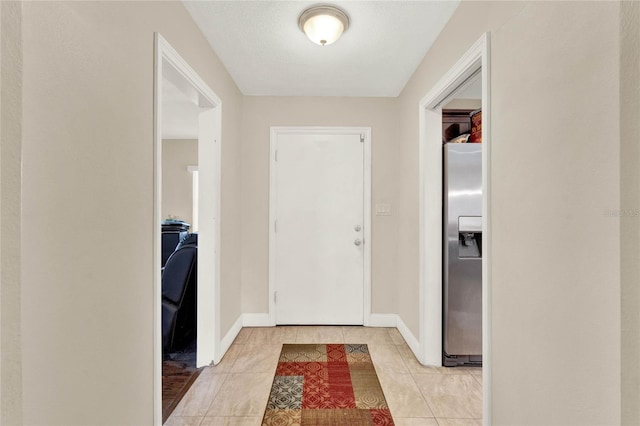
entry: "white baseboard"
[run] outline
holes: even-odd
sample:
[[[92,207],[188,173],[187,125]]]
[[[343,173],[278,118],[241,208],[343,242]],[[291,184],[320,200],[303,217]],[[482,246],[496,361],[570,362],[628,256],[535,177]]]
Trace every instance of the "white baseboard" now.
[[[373,327],[396,327],[397,325],[398,315],[394,314],[370,314],[368,323],[365,323],[366,326]]]
[[[371,314],[369,319],[368,326],[373,327],[394,327],[398,329],[403,338],[418,360],[421,360],[420,351],[420,345],[419,341],[408,328],[400,316],[396,314]]]
[[[420,352],[420,345],[419,341],[413,334],[407,326],[399,315],[396,315],[397,319],[397,324],[396,326],[398,330],[411,350],[419,361],[422,362],[422,358]]]
[[[271,321],[268,313],[246,313],[242,315],[242,327],[261,327],[276,326]]]
[[[217,351],[217,355],[214,360],[215,364],[219,363],[230,347],[242,328],[243,324],[243,315],[240,315],[225,336],[221,339],[220,346],[219,350]]]
[[[396,327],[418,360],[422,362],[420,354],[420,346],[419,341],[408,328],[400,316],[396,314],[371,314],[365,326],[374,327]],[[223,341],[223,347],[225,352],[236,337],[242,327],[267,327],[276,325],[271,322],[269,313],[244,313],[236,322]],[[229,346],[225,346],[227,339],[232,333],[234,332],[233,337],[230,337]]]

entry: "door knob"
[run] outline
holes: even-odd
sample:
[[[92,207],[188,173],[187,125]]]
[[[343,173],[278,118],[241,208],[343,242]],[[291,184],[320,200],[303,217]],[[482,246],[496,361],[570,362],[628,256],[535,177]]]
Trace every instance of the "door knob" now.
[[[359,239],[356,239],[354,242],[354,243],[356,246],[360,246],[362,243],[363,242]]]

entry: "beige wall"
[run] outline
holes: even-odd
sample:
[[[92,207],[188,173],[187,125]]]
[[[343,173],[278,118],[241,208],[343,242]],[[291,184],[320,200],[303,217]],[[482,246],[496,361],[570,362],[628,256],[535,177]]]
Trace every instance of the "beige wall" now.
[[[398,148],[400,152],[398,169],[402,171],[398,176],[397,187],[399,195],[399,208],[403,213],[403,217],[399,219],[398,238],[398,278],[398,313],[415,336],[419,336],[419,290],[418,286],[419,260],[418,256],[419,243],[417,230],[419,221],[418,189],[419,185],[418,178],[418,103],[455,63],[480,37],[485,32],[495,30],[519,12],[524,6],[524,2],[462,2],[403,90],[399,98],[400,136],[398,140]]]
[[[491,143],[492,263],[492,409],[494,425],[575,424],[618,424],[620,420],[620,233],[618,220],[604,215],[605,211],[620,208],[619,84],[619,4],[594,2],[578,3],[546,2],[493,3],[463,2],[401,95],[402,138],[400,164],[400,207],[409,211],[399,230],[398,281],[402,286],[397,310],[414,331],[418,331],[417,236],[413,230],[418,224],[417,104],[419,99],[485,31],[491,31],[492,137]],[[526,223],[528,234],[514,239]]]
[[[620,181],[621,201],[620,209],[627,213],[620,218],[621,246],[621,334],[622,425],[640,425],[640,357],[640,186],[640,8],[640,2],[623,2],[621,9],[621,53],[620,87],[621,121],[620,147],[621,177]]]
[[[496,424],[528,423],[537,424],[551,419],[560,424],[616,424],[620,422],[620,233],[618,219],[605,216],[605,211],[618,209],[620,205],[619,60],[619,3],[556,3],[538,4],[533,2],[497,32],[492,42],[493,144],[492,158],[493,288],[493,391]],[[522,222],[531,224],[528,245],[514,250],[510,243]],[[527,383],[526,389],[514,394],[513,385],[520,382]],[[512,99],[527,99],[514,108]]]
[[[192,193],[193,181],[192,173],[188,171],[188,166],[198,166],[198,139],[189,140],[179,139],[169,139],[162,142],[162,211],[161,216],[163,220],[171,216],[192,224],[193,212],[193,197]]]
[[[396,222],[403,213],[397,211],[396,181],[398,172],[395,165],[397,161],[397,132],[396,99],[387,98],[244,97],[244,133],[242,155],[243,194],[242,199],[242,243],[243,255],[242,278],[242,311],[248,313],[268,313],[269,167],[270,126],[364,126],[372,128],[372,203],[389,203],[393,205],[393,216],[372,216],[372,313],[395,313],[397,292],[396,281]]]
[[[1,204],[0,213],[0,264],[1,278],[0,301],[1,327],[0,350],[0,424],[12,425],[22,423],[22,373],[20,316],[21,312],[20,283],[21,266],[20,262],[21,198],[21,172],[20,168],[22,143],[22,54],[21,45],[22,15],[21,4],[14,2],[0,2],[0,19],[1,39],[0,54],[2,95],[0,99],[0,183]]]
[[[159,31],[223,100],[223,133],[222,290],[223,295],[222,332],[240,315],[239,282],[239,172],[242,96],[180,2],[25,2],[23,6],[24,78],[23,109],[22,346],[23,411],[25,424],[151,424],[153,413],[153,262],[152,258],[153,176],[153,115],[154,31]]]

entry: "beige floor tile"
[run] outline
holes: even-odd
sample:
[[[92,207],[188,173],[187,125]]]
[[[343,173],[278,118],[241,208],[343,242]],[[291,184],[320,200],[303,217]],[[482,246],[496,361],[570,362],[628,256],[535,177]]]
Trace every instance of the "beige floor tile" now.
[[[471,375],[466,369],[465,367],[428,367],[428,371],[425,372],[425,374],[429,374],[431,372],[436,372],[440,374],[451,375]]]
[[[248,327],[244,328],[242,328],[238,335],[236,337],[233,343],[234,344],[243,344],[247,343],[248,339],[249,339],[252,332],[253,332],[254,328]]]
[[[297,329],[300,327],[286,326],[280,326],[276,327],[255,327],[246,342],[247,345],[260,346],[267,344],[272,345],[281,345],[285,343],[295,343],[296,339]]]
[[[364,343],[368,344],[383,390],[397,426],[452,426],[481,425],[482,407],[482,369],[473,367],[425,367],[420,365],[396,328],[373,328],[341,326],[281,327],[243,328],[220,364],[204,370],[166,424],[170,426],[260,426],[273,379],[274,370],[283,343]]]
[[[197,416],[201,417],[206,414],[213,400],[227,378],[229,374],[214,374],[212,368],[206,367],[201,373],[177,406],[172,414],[176,416]]]
[[[204,417],[183,417],[171,415],[164,424],[164,426],[200,426],[200,425]]]
[[[236,344],[232,344],[231,346],[220,362],[216,365],[212,367],[214,374],[226,373],[230,373],[237,358],[244,346]]]
[[[438,423],[435,418],[393,418],[395,426],[438,426]]]
[[[263,345],[259,346],[253,345],[244,345],[243,349],[237,357],[231,372],[238,373],[269,373],[274,374],[276,369],[280,352],[282,348],[282,345]]]
[[[413,376],[418,386],[425,398],[429,406],[437,418],[482,418],[482,389],[478,382],[469,374],[419,374]]]
[[[471,376],[477,381],[481,388],[482,390],[483,385],[483,381],[482,376],[472,374]]]
[[[482,426],[482,421],[478,421],[478,419],[460,419],[442,418],[438,418],[437,421],[439,426]]]
[[[394,418],[433,418],[434,416],[429,407],[425,399],[410,374],[388,374],[380,372],[378,376],[391,413]]]
[[[389,327],[388,332],[394,344],[399,345],[406,345],[406,343],[400,332],[395,328],[390,328]]]
[[[371,344],[369,347],[369,351],[375,368],[378,373],[397,374],[409,374],[410,372],[406,366],[403,359],[398,350],[396,345],[387,345]]]
[[[482,386],[483,382],[483,377],[482,368],[480,367],[468,367],[467,369],[470,374],[476,379],[481,386]]]
[[[338,326],[302,326],[297,329],[296,343],[345,343],[342,327]]]
[[[269,373],[234,373],[229,376],[213,401],[207,413],[207,417],[236,417],[240,416],[253,417],[263,416],[273,380],[273,374]]]
[[[393,341],[390,336],[387,328],[354,327],[346,326],[343,329],[345,343],[351,343],[355,344],[360,343],[375,344],[373,343],[382,344],[393,344]]]
[[[474,375],[476,375],[482,377],[483,372],[482,367],[465,367],[468,372]]]
[[[431,367],[426,367],[420,364],[415,355],[407,345],[398,345],[397,347],[400,354],[405,363],[406,366],[412,374],[423,374],[427,372],[437,372]]]
[[[483,383],[483,379],[482,375],[474,374],[470,374],[479,384],[482,389]]]
[[[262,417],[205,417],[200,426],[260,426],[262,421]]]

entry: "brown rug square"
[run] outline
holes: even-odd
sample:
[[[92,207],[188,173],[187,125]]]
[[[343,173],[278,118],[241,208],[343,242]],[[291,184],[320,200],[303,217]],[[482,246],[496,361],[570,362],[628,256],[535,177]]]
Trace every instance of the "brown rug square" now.
[[[366,344],[285,344],[282,349],[262,425],[269,426],[390,426],[394,424],[375,370]]]

